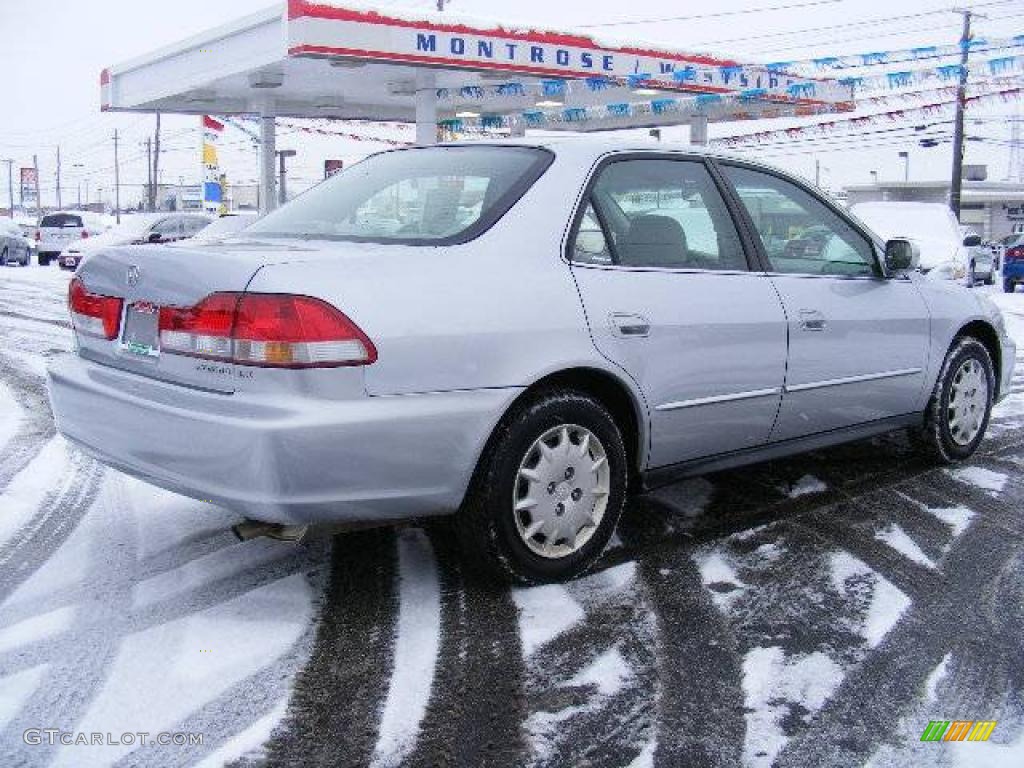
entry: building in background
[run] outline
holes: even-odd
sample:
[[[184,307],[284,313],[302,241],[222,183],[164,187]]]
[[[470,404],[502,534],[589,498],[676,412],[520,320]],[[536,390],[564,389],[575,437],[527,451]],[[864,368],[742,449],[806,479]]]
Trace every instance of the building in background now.
[[[961,203],[961,223],[975,231],[986,239],[998,239],[1013,233],[1024,233],[1024,183],[1012,182],[988,181],[985,166],[965,166]],[[946,181],[877,181],[871,184],[848,186],[844,190],[847,205],[872,201],[933,202],[948,204],[950,195],[950,182]]]

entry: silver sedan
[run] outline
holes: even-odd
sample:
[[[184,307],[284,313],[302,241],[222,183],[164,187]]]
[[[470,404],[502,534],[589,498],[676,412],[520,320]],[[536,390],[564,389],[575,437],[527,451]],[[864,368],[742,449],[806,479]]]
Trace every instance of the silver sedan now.
[[[641,492],[674,479],[909,427],[932,456],[946,462],[968,458],[983,439],[991,407],[1008,390],[1015,353],[999,312],[988,300],[956,285],[922,279],[913,242],[880,239],[800,179],[759,164],[695,151],[575,139],[428,147],[382,153],[350,168],[232,237],[197,247],[115,247],[96,252],[71,280],[69,301],[79,352],[53,362],[49,376],[59,431],[103,462],[155,484],[222,505],[260,522],[293,526],[325,522],[386,522],[430,515],[454,515],[467,558],[486,572],[529,583],[563,579],[582,573],[609,543],[628,490]]]

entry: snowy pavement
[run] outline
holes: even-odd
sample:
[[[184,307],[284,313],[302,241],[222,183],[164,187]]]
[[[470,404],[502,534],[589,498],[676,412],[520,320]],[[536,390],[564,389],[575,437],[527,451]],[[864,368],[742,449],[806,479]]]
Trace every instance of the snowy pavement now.
[[[954,470],[930,466],[914,454],[901,434],[691,480],[632,501],[613,545],[593,574],[569,584],[523,589],[485,588],[461,571],[446,524],[360,532],[300,545],[232,541],[226,511],[157,490],[97,466],[53,435],[42,377],[46,357],[66,352],[70,343],[62,305],[67,274],[36,268],[0,272],[0,592],[0,765],[568,766],[1018,766],[1024,762],[1024,361],[977,457]],[[21,734],[29,728],[111,732],[201,732],[202,746],[177,747],[25,745]],[[988,743],[925,743],[919,735],[934,720],[998,720]],[[996,297],[1024,354],[1024,294]]]

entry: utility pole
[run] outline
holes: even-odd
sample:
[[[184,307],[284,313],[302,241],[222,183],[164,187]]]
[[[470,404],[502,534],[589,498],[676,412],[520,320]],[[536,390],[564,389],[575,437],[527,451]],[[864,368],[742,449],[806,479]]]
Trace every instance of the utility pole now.
[[[897,156],[904,161],[904,181],[909,183],[909,164],[910,160],[908,151],[900,151]]]
[[[815,158],[815,186],[820,188],[820,170],[821,172],[820,159]]]
[[[154,199],[155,197],[153,185],[152,146],[152,139],[147,137],[146,142],[147,164],[147,181],[146,192],[147,210],[151,212],[154,210]]]
[[[37,156],[34,153],[33,158],[33,164],[35,176],[35,182],[34,180],[37,214],[37,220],[36,224],[37,228],[40,226],[41,218],[41,202],[39,182],[39,172]]]
[[[153,201],[151,210],[156,210],[159,190],[159,172],[160,150],[161,115],[158,111],[156,114],[156,122],[154,138],[154,150],[152,166],[153,190]]]
[[[119,157],[118,148],[119,138],[118,131],[116,128],[113,135],[114,149],[114,166],[115,188],[115,213],[116,223],[121,224],[120,211],[120,202]]]
[[[58,210],[62,208],[61,181],[61,162],[60,145],[58,144],[56,148],[56,201]]]
[[[960,42],[961,53],[960,60],[960,73],[957,91],[954,131],[950,207],[959,222],[961,209],[962,175],[964,148],[964,123],[966,100],[966,89],[968,81],[968,67],[972,17],[978,14],[968,9],[955,9],[954,12],[962,14],[963,24]]]
[[[8,185],[9,207],[9,217],[14,220],[14,206],[13,183],[13,159],[7,159],[2,162],[6,162],[8,166]]]
[[[443,12],[445,9],[445,0],[437,0],[436,5],[436,7],[439,12]]]

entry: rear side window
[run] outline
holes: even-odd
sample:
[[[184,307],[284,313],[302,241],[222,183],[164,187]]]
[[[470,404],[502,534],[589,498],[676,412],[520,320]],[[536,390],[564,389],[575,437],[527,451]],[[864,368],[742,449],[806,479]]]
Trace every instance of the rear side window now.
[[[529,147],[480,145],[463,147],[431,147],[381,153],[340,172],[318,186],[247,228],[249,233],[266,237],[291,237],[372,242],[440,245],[465,242],[487,230],[518,200],[552,162],[554,156],[546,150]]]
[[[703,163],[686,160],[662,159],[630,159],[613,162],[601,170],[592,188],[589,204],[585,210],[575,235],[573,257],[576,262],[641,267],[742,271],[747,269],[745,253],[727,208],[712,178]]]
[[[82,219],[79,215],[60,213],[58,214],[48,214],[41,219],[40,226],[44,228],[81,228],[83,225]]]

